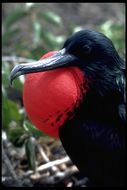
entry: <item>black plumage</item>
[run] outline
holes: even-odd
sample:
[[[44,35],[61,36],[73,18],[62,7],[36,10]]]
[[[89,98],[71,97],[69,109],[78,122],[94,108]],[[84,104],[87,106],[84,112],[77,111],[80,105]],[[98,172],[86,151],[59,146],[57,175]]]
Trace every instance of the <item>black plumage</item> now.
[[[60,129],[60,138],[67,153],[75,164],[76,164],[81,172],[91,180],[91,186],[124,186],[125,182],[125,75],[125,68],[124,61],[120,57],[117,52],[112,43],[107,37],[100,33],[93,31],[88,30],[84,30],[75,34],[71,37],[65,42],[64,47],[69,54],[73,54],[77,57],[79,61],[74,64],[79,66],[84,72],[88,81],[89,86],[89,90],[80,106],[75,111],[75,115],[72,120],[68,120]]]
[[[70,116],[59,130],[60,138],[67,153],[75,164],[76,164],[82,174],[90,179],[89,186],[99,187],[97,186],[108,187],[121,187],[125,185],[125,114],[125,64],[123,59],[118,54],[112,42],[104,35],[98,32],[90,30],[82,30],[72,35],[65,43],[62,50],[47,59],[28,64],[21,64],[16,66],[11,72],[10,81],[22,74],[26,74],[30,73],[39,72],[55,69],[62,67],[73,66],[79,67],[83,71],[85,80],[87,81],[87,91],[78,103],[72,113],[68,113]],[[79,86],[83,95],[83,86]]]

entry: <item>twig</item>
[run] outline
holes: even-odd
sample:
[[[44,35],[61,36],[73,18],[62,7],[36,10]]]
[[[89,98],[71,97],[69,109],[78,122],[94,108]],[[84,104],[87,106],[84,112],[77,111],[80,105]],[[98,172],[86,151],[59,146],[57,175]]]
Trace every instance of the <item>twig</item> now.
[[[37,144],[38,149],[43,159],[46,163],[50,162],[49,158],[47,156],[44,151],[42,146],[39,144]],[[52,172],[55,172],[59,169],[55,166],[52,166],[51,169]]]
[[[41,171],[51,168],[53,166],[59,165],[63,163],[69,162],[70,160],[70,159],[67,155],[65,158],[56,160],[54,161],[52,161],[40,166],[37,168],[37,171]]]
[[[59,172],[58,172],[52,176],[48,176],[47,178],[47,176],[41,180],[44,180],[42,181],[43,183],[52,184],[59,183],[67,179],[73,174],[79,171],[77,169],[75,166],[73,166],[69,168],[65,171]]]
[[[32,62],[36,60],[32,59],[29,59],[21,57],[11,56],[2,56],[2,61],[12,62],[18,64],[16,63],[23,62]]]
[[[67,155],[65,158],[56,160],[54,161],[49,162],[40,166],[36,169],[36,172],[41,171],[47,170],[48,169],[54,166],[59,165],[63,163],[71,162],[70,161],[70,159]],[[29,171],[25,173],[25,177],[26,176],[30,175],[34,173],[34,171],[30,170]]]
[[[17,180],[17,178],[12,166],[12,165],[4,149],[3,144],[2,142],[2,159],[5,164],[7,169],[8,169],[8,171],[11,175],[14,180]]]
[[[13,179],[16,180],[17,180],[17,178],[11,163],[7,154],[6,150],[8,150],[7,147],[7,143],[8,141],[6,133],[3,131],[2,132],[2,160],[5,164],[5,165],[7,169],[9,173],[10,171],[10,175],[11,174]]]
[[[42,158],[45,162],[49,162],[50,161],[46,154],[45,153],[42,146],[39,144],[37,144],[37,147],[42,157]]]
[[[70,167],[65,171],[60,172],[60,171],[56,173],[55,174],[50,176],[48,175],[49,176],[45,176],[41,177],[40,175],[40,177],[41,183],[46,184],[54,184],[59,183],[68,178],[75,173],[79,171],[78,170],[75,166],[72,166]]]
[[[22,182],[18,179],[16,175],[13,166],[12,168],[12,164],[7,155],[6,150],[5,152],[6,144],[6,143],[4,139],[2,139],[2,160],[4,163],[8,172],[9,174],[10,172],[10,175],[13,181],[14,184],[15,182],[15,185],[20,186],[22,186]]]
[[[61,181],[66,180],[64,179],[68,178],[73,174],[78,172],[78,171],[77,167],[73,165],[74,166],[72,166],[68,168],[64,171],[62,172],[58,172],[54,175],[55,179],[56,180],[60,182]]]

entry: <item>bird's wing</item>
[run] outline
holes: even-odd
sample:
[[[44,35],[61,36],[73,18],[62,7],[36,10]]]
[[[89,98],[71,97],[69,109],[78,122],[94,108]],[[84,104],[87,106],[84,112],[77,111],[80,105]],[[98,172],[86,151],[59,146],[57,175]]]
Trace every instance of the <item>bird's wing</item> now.
[[[109,125],[92,122],[81,123],[74,121],[76,122],[66,124],[65,126],[61,127],[60,132],[60,138],[67,153],[70,157],[74,163],[79,169],[82,172],[93,181],[99,184],[101,183],[104,185],[123,184],[124,179],[125,155],[125,143],[124,134],[121,132],[119,132],[119,129],[115,127]]]
[[[121,99],[120,97],[120,102],[118,106],[118,112],[120,117],[123,124],[125,124],[126,120],[126,107],[125,109],[126,101],[126,81],[125,72],[125,68],[124,70],[123,68],[122,73],[121,75],[117,75],[116,80],[116,84],[118,88],[120,95]]]

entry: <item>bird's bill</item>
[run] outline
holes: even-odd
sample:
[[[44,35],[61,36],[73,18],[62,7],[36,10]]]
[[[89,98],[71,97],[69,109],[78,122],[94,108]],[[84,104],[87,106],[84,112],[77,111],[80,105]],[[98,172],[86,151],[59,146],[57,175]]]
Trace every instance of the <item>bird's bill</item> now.
[[[59,51],[54,55],[50,57],[46,58],[42,60],[37,61],[29,63],[26,64],[26,63],[16,65],[11,72],[10,77],[10,82],[12,85],[12,81],[17,77],[21,75],[30,73],[41,72],[51,70],[58,68],[64,67],[67,66],[73,66],[76,61],[76,57],[73,55],[66,53],[65,47],[64,49],[63,49]]]

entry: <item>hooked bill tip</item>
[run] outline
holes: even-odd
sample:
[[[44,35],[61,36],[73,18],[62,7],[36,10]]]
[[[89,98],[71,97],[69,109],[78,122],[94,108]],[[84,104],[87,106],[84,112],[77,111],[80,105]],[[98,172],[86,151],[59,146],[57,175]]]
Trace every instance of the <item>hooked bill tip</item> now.
[[[12,70],[10,75],[9,78],[9,82],[11,86],[14,79],[22,74],[20,70],[21,69],[21,65],[16,65]]]

